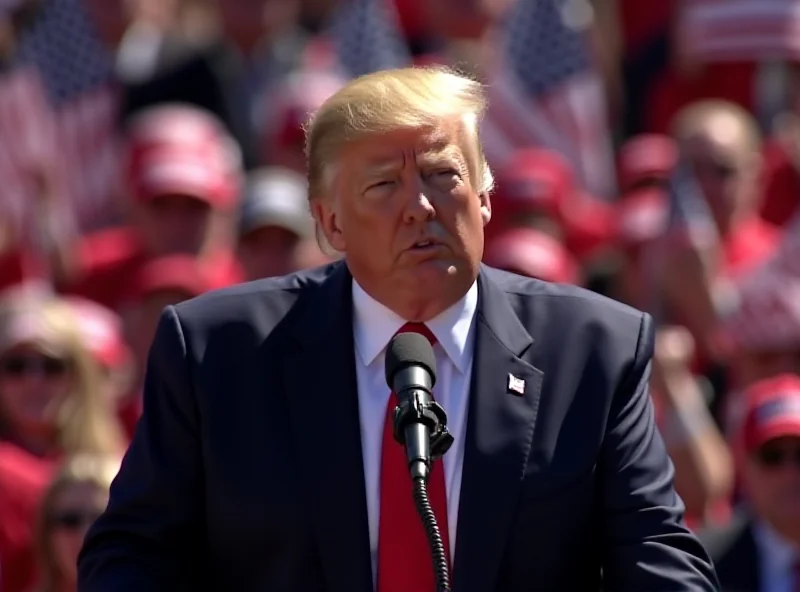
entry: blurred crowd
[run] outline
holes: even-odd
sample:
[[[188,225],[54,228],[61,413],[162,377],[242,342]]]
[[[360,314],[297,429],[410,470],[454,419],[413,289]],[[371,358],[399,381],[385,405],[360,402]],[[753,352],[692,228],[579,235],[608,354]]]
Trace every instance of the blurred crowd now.
[[[800,590],[800,444],[800,48],[794,40],[800,21],[799,0],[269,0],[0,0],[0,591],[5,592],[68,592],[75,589],[75,562],[85,530],[104,507],[109,485],[141,412],[140,395],[149,344],[162,308],[213,289],[321,265],[338,256],[320,245],[308,210],[303,125],[309,114],[349,79],[369,71],[408,64],[453,66],[487,82],[491,103],[482,126],[485,149],[497,181],[485,251],[485,263],[538,279],[581,285],[646,311],[658,321],[651,384],[656,420],[673,463],[689,526],[701,532],[726,588],[749,592]]]

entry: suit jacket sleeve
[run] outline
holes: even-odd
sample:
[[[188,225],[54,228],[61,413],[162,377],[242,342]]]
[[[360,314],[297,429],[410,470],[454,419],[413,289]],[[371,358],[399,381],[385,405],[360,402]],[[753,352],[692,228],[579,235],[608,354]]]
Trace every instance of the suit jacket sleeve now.
[[[683,524],[684,507],[673,486],[674,469],[656,427],[653,407],[648,387],[654,340],[652,317],[643,314],[635,355],[627,375],[614,395],[599,464],[603,501],[604,560],[603,569],[604,589],[610,592],[653,592],[682,590],[711,591],[719,589],[712,563],[696,537]]]
[[[199,569],[205,541],[203,511],[203,473],[197,408],[190,380],[186,344],[178,316],[171,306],[162,314],[149,355],[144,388],[144,412],[111,490],[108,508],[89,531],[79,559],[78,589],[82,592],[129,591],[166,592],[201,589],[200,585],[189,580]]]

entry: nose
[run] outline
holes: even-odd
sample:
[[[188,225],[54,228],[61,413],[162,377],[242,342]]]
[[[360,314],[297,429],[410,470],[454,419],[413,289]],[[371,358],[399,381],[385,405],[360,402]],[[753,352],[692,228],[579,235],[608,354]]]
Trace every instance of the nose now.
[[[408,223],[427,221],[435,217],[435,210],[424,183],[421,178],[416,177],[413,182],[408,184],[406,204],[404,215],[404,221]]]

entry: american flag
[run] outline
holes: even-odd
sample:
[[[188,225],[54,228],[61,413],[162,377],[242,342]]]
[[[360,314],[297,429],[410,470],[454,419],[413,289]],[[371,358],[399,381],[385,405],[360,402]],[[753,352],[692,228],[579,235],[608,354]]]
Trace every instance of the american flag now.
[[[502,168],[517,149],[538,146],[555,150],[569,159],[586,188],[598,197],[611,198],[615,192],[614,165],[602,82],[590,58],[587,37],[569,22],[569,9],[585,0],[517,0],[502,30],[498,31],[498,50],[487,70],[490,104],[481,130],[487,158],[493,166]]]
[[[59,217],[61,227],[71,224],[82,230],[98,227],[108,222],[118,206],[118,165],[116,135],[117,96],[111,85],[112,63],[110,54],[98,37],[80,0],[44,0],[42,10],[32,27],[21,37],[15,61],[15,68],[35,70],[44,89],[47,105],[20,113],[21,120],[28,121],[43,116],[52,122],[51,146],[55,148],[53,167],[59,170],[58,182],[59,198],[64,210]],[[0,93],[6,92],[0,85]]]
[[[800,56],[800,0],[684,0],[678,20],[682,49],[684,53],[701,62],[736,61],[760,61],[766,59],[786,59],[796,61]]]
[[[333,43],[339,62],[347,75],[355,77],[380,70],[408,66],[412,61],[410,52],[403,38],[394,4],[384,0],[348,0],[343,2],[333,17],[328,34]]]

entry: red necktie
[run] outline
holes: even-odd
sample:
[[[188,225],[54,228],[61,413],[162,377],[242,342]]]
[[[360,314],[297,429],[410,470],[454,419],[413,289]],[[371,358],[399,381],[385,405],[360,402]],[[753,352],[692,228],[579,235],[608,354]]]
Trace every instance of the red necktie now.
[[[397,395],[391,392],[386,413],[383,435],[380,486],[380,506],[377,592],[436,592],[436,581],[428,541],[421,521],[416,511],[412,494],[413,487],[409,473],[405,450],[393,437],[393,411],[397,403]],[[438,460],[433,466],[428,482],[429,496],[449,558],[449,544],[445,482],[442,461]],[[433,345],[437,340],[426,326],[420,323],[407,323],[397,333],[415,332],[425,335]]]

